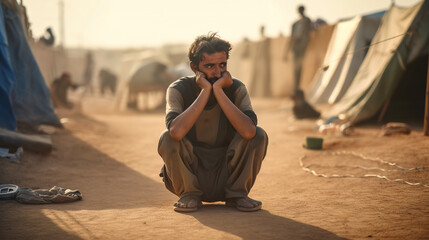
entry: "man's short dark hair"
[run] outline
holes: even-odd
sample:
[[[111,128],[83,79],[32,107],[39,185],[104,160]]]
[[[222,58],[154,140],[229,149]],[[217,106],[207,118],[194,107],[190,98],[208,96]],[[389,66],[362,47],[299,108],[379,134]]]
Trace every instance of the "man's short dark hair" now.
[[[303,13],[305,11],[305,7],[302,5],[301,4],[298,8],[298,12],[301,13]]]
[[[216,33],[208,33],[210,34],[198,36],[189,48],[188,57],[190,61],[198,66],[199,62],[203,59],[203,53],[211,54],[224,51],[228,60],[229,56],[229,53],[232,48],[229,42],[219,38]]]

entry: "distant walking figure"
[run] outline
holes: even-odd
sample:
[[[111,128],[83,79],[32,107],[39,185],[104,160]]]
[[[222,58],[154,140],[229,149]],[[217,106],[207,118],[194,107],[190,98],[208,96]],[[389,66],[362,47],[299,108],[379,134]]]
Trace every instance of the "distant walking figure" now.
[[[94,62],[93,55],[89,50],[86,55],[85,62],[85,69],[83,75],[83,83],[86,88],[89,89],[90,92],[92,92],[92,81],[94,69]]]
[[[284,59],[288,59],[288,53],[292,47],[294,59],[294,77],[295,81],[294,90],[294,95],[300,88],[300,82],[303,58],[309,41],[309,37],[312,26],[311,20],[304,14],[305,7],[301,5],[298,8],[298,12],[301,18],[295,22],[292,26],[291,39],[287,48],[284,54]]]

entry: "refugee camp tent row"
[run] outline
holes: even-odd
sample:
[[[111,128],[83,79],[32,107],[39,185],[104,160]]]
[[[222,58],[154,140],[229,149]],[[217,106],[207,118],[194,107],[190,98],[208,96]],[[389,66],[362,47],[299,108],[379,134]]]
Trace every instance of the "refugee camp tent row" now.
[[[307,94],[309,102],[313,103],[333,103],[338,101],[344,94],[350,85],[365,56],[367,51],[367,47],[372,40],[378,28],[381,18],[385,11],[378,14],[372,14],[368,16],[357,16],[349,20],[343,21],[336,24],[322,65],[318,70],[313,80],[311,85],[307,90]]]
[[[393,5],[387,11],[382,11],[341,21],[333,26],[324,25],[311,33],[311,39],[305,54],[301,79],[301,88],[305,90],[307,99],[314,104],[322,104],[322,117],[340,116],[340,118],[353,124],[366,120],[380,113],[381,117],[391,101],[396,88],[404,81],[410,81],[413,85],[418,84],[422,90],[426,85],[424,79],[405,76],[411,70],[407,70],[414,61],[425,59],[427,64],[428,47],[429,15],[428,0],[426,0],[408,8],[403,8]],[[267,40],[253,41],[246,40],[234,46],[229,63],[229,69],[236,77],[245,82],[251,95],[259,97],[265,97],[269,95],[275,97],[285,97],[291,95],[293,87],[293,58],[283,59],[284,50],[288,43],[290,37],[279,37]],[[420,68],[413,66],[421,72],[420,76],[426,76],[427,67]],[[412,102],[408,101],[409,107],[413,107]]]
[[[21,8],[16,1],[1,1],[1,2],[0,21],[1,41],[1,53],[2,65],[1,63],[2,80],[0,83],[2,93],[0,102],[2,113],[0,116],[0,129],[2,130],[0,136],[0,145],[3,147],[18,147],[23,144],[31,143],[32,137],[12,132],[18,129],[34,129],[43,124],[59,127],[63,127],[54,111],[50,98],[49,90],[42,75],[28,43],[20,15]],[[41,146],[36,144],[39,140],[35,140],[36,146]],[[42,144],[42,149],[46,144]],[[50,141],[41,141],[46,143]],[[51,148],[49,143],[47,147]]]
[[[255,97],[283,97],[290,96],[292,92],[294,82],[293,77],[293,58],[290,54],[286,60],[284,57],[285,50],[289,44],[290,36],[281,36],[274,38],[266,38],[256,41],[244,40],[238,44],[234,44],[228,66],[229,71],[237,78],[245,83],[251,95]],[[321,65],[325,55],[332,32],[334,27],[330,25],[323,25],[310,33],[310,39],[303,62],[303,73],[301,76],[301,87],[307,86],[311,81],[314,75]]]
[[[342,99],[326,110],[322,112],[323,117],[340,116],[340,118],[353,124],[366,120],[376,115],[383,106],[387,104],[401,80],[411,84],[418,79],[403,79],[403,76],[409,64],[421,56],[427,56],[428,52],[429,24],[429,1],[425,0],[409,8],[401,8],[393,5],[382,18],[381,23],[372,41],[372,43],[361,65]],[[425,72],[428,70],[424,68],[420,70]],[[315,96],[309,96],[311,99]]]

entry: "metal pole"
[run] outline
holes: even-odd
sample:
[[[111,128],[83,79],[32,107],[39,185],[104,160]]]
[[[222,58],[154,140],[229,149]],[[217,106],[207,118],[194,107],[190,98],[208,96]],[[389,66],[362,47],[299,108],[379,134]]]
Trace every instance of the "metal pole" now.
[[[64,14],[64,2],[65,1],[61,0],[59,2],[59,16],[60,38],[60,42],[59,44],[62,48],[65,44],[65,31]]]
[[[425,106],[426,106],[425,110],[424,127],[424,136],[429,136],[429,56],[428,56],[428,62],[427,77],[426,94],[426,101]],[[428,52],[428,53],[429,54],[429,51]],[[428,49],[429,50],[429,47]]]

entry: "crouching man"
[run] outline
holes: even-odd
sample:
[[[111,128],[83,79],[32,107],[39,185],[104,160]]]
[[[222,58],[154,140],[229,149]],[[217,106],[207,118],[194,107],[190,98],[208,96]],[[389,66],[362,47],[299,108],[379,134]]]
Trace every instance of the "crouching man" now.
[[[188,55],[190,62],[190,66],[196,76],[181,78],[171,84],[167,89],[166,120],[167,129],[161,135],[158,147],[158,151],[164,162],[164,166],[161,171],[166,188],[180,198],[174,205],[174,210],[181,212],[195,211],[202,206],[202,201],[206,202],[225,201],[227,206],[231,206],[243,211],[255,211],[261,209],[262,202],[247,197],[254,183],[266,153],[268,142],[268,137],[265,131],[257,125],[257,118],[252,108],[249,96],[244,84],[238,80],[233,78],[227,70],[227,62],[231,48],[230,43],[221,39],[214,33],[197,37],[190,47]]]

